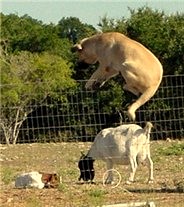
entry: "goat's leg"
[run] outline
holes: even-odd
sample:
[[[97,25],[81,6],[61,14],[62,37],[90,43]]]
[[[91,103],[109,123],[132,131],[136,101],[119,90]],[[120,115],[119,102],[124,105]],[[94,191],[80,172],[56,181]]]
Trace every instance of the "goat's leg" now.
[[[106,163],[106,165],[108,172],[107,178],[105,182],[105,184],[113,184],[113,171],[112,173],[113,164],[111,160],[108,160]]]
[[[154,178],[153,175],[153,162],[150,156],[147,157],[147,162],[149,170],[149,176],[148,183],[153,183]]]
[[[134,178],[137,167],[137,163],[136,158],[132,158],[131,156],[130,161],[130,172],[129,179],[125,182],[128,184],[132,184],[130,183],[134,182]]]

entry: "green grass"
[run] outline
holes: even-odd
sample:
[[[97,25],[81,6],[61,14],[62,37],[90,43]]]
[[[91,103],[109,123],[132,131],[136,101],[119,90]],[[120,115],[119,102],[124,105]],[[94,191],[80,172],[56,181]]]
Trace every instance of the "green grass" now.
[[[157,149],[157,152],[161,155],[167,156],[174,155],[178,156],[180,155],[184,155],[184,143],[174,143],[170,146],[165,147],[163,146]]]
[[[38,197],[37,199],[37,197],[33,195],[33,196],[27,198],[26,202],[26,206],[29,207],[42,207],[43,206],[39,199]]]
[[[91,204],[94,206],[101,206],[103,203],[105,198],[105,194],[106,194],[105,190],[100,189],[96,188],[97,189],[92,189],[88,191],[88,199],[89,199]]]
[[[66,184],[62,183],[60,183],[58,187],[58,189],[60,192],[64,192],[68,189],[67,188]]]
[[[14,170],[11,169],[13,168],[8,167],[4,167],[6,168],[2,168],[1,177],[1,178],[5,185],[7,185],[14,181]]]
[[[72,143],[28,144],[15,145],[10,148],[6,148],[1,152],[6,159],[2,161],[0,171],[1,169],[1,177],[2,185],[1,194],[3,207],[14,206],[14,207],[53,206],[58,207],[62,206],[69,207],[92,207],[118,203],[123,203],[151,200],[157,202],[158,206],[163,207],[171,206],[174,207],[180,207],[184,201],[183,194],[178,192],[174,193],[148,193],[144,192],[144,189],[156,189],[161,188],[163,184],[171,188],[179,187],[183,189],[182,171],[184,170],[183,165],[183,151],[184,141],[173,141],[169,142],[163,141],[153,141],[151,144],[151,153],[154,163],[154,174],[155,180],[153,184],[149,185],[147,183],[148,170],[146,166],[140,166],[137,171],[135,176],[136,182],[129,186],[126,185],[125,182],[129,174],[129,167],[117,165],[113,167],[122,175],[122,180],[119,186],[115,188],[111,186],[103,186],[103,176],[106,170],[106,166],[104,162],[96,160],[94,165],[96,174],[94,180],[95,184],[88,184],[78,181],[79,171],[77,164],[81,155],[80,151],[86,152],[92,144],[79,142]],[[18,174],[31,171],[57,172],[62,177],[62,181],[56,189],[16,189],[12,184]],[[127,188],[140,190],[140,193],[131,193],[126,190]],[[7,204],[7,198],[10,198]]]

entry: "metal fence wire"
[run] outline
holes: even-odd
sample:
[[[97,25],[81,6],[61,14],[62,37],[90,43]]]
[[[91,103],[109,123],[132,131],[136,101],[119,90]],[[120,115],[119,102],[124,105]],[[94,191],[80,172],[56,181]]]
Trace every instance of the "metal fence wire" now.
[[[112,102],[116,95],[103,88],[97,92],[93,91],[87,91],[83,88],[85,81],[79,81],[79,88],[75,91],[65,91],[60,93],[65,93],[66,99],[57,102],[50,98],[47,98],[42,104],[25,106],[33,109],[22,123],[20,127],[17,139],[17,143],[49,142],[78,141],[93,141],[97,133],[102,129],[107,127],[111,127],[126,123],[130,123],[126,114],[126,106],[122,106],[121,108],[115,108],[110,111],[106,105],[110,105],[110,99]],[[176,138],[180,139],[184,137],[184,75],[171,75],[167,76],[164,76],[162,83],[154,97],[143,106],[136,111],[136,123],[144,127],[145,121],[151,121],[154,126],[154,128],[151,134],[152,139],[164,139],[169,138],[173,139]],[[19,106],[15,106],[9,107],[5,106],[1,106],[1,122],[3,122],[3,112],[6,111],[6,116],[19,108]],[[0,130],[1,142],[2,144],[6,142],[4,131],[1,126]],[[106,102],[102,97],[112,97]],[[10,88],[15,86],[9,86]]]

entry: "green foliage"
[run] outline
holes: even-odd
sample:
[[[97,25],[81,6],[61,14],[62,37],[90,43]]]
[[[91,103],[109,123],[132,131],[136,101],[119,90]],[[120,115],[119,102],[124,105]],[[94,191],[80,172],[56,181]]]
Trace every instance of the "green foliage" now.
[[[13,105],[20,104],[24,101],[24,104],[30,104],[34,100],[38,103],[44,99],[48,96],[57,96],[57,91],[62,90],[73,87],[75,82],[71,78],[72,74],[72,70],[70,69],[70,65],[65,62],[61,57],[45,53],[39,55],[37,54],[32,54],[28,52],[21,52],[15,55],[10,55],[8,60],[6,62],[2,63],[1,76],[2,77],[1,82],[4,86],[1,92],[1,104],[7,106],[13,104]]]
[[[12,51],[28,50],[32,52],[38,52],[42,51],[41,44],[40,46],[41,41],[44,41],[46,37],[46,33],[44,30],[42,23],[26,15],[22,17],[18,17],[18,16],[14,14],[9,14],[11,15],[2,15],[1,20],[2,18],[1,28],[2,26],[2,38],[8,39],[11,45]]]
[[[105,88],[107,89],[100,92],[99,93],[99,97],[101,108],[102,108],[104,112],[113,113],[116,111],[117,111],[121,110],[122,106],[125,101],[124,90],[123,92],[122,85],[114,80],[112,80],[108,82],[110,83],[105,83],[108,85],[103,87],[107,87]]]
[[[40,21],[38,21],[32,18],[27,15],[20,17],[14,14],[7,15],[3,15],[1,12],[1,26],[2,32],[1,37],[2,39],[7,41],[8,45],[8,51],[14,53],[20,51],[41,52],[45,51],[49,51],[50,53],[57,54],[61,56],[65,59],[69,59],[71,55],[69,48],[71,47],[71,43],[66,39],[61,39],[58,35],[56,26],[52,24],[46,25],[45,25]]]
[[[98,25],[100,28],[102,32],[112,32],[112,31],[116,32],[125,33],[126,29],[126,22],[125,18],[119,19],[108,18],[108,16],[106,15],[101,18],[99,23],[98,24]]]
[[[127,24],[127,34],[132,38],[140,42],[144,45],[148,47],[152,52],[156,54],[157,57],[159,57],[164,53],[166,49],[165,45],[167,44],[167,38],[165,38],[164,14],[163,13],[155,12],[148,8],[142,8],[144,9],[139,9],[138,12],[132,11],[131,12],[131,17]]]
[[[184,26],[183,28],[184,22],[184,14],[181,15],[177,14],[178,15],[174,15],[167,17],[165,27],[167,28],[168,38],[168,45],[166,45],[164,46],[168,49],[167,50],[163,56],[165,68],[168,68],[168,74],[183,74],[184,72],[183,58],[184,44]]]
[[[96,29],[92,26],[87,24],[83,24],[78,18],[74,17],[69,17],[65,18],[64,16],[59,22],[57,26],[58,33],[61,38],[65,38],[69,39],[72,43],[76,43],[78,41],[88,36],[90,36],[96,33]]]
[[[151,105],[148,106],[148,110],[155,110],[159,108],[160,109],[171,110],[171,106],[170,106],[164,102],[165,101],[161,99],[156,101],[155,101],[149,104]]]

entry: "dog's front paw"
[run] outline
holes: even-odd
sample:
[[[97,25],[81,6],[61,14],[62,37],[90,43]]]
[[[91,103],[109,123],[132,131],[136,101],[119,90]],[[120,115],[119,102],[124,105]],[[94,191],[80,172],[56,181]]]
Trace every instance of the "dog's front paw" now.
[[[94,82],[95,81],[88,81],[85,86],[86,89],[88,90],[92,90]]]
[[[131,121],[135,121],[136,117],[135,112],[131,111],[130,107],[127,112],[127,114],[129,118]]]

